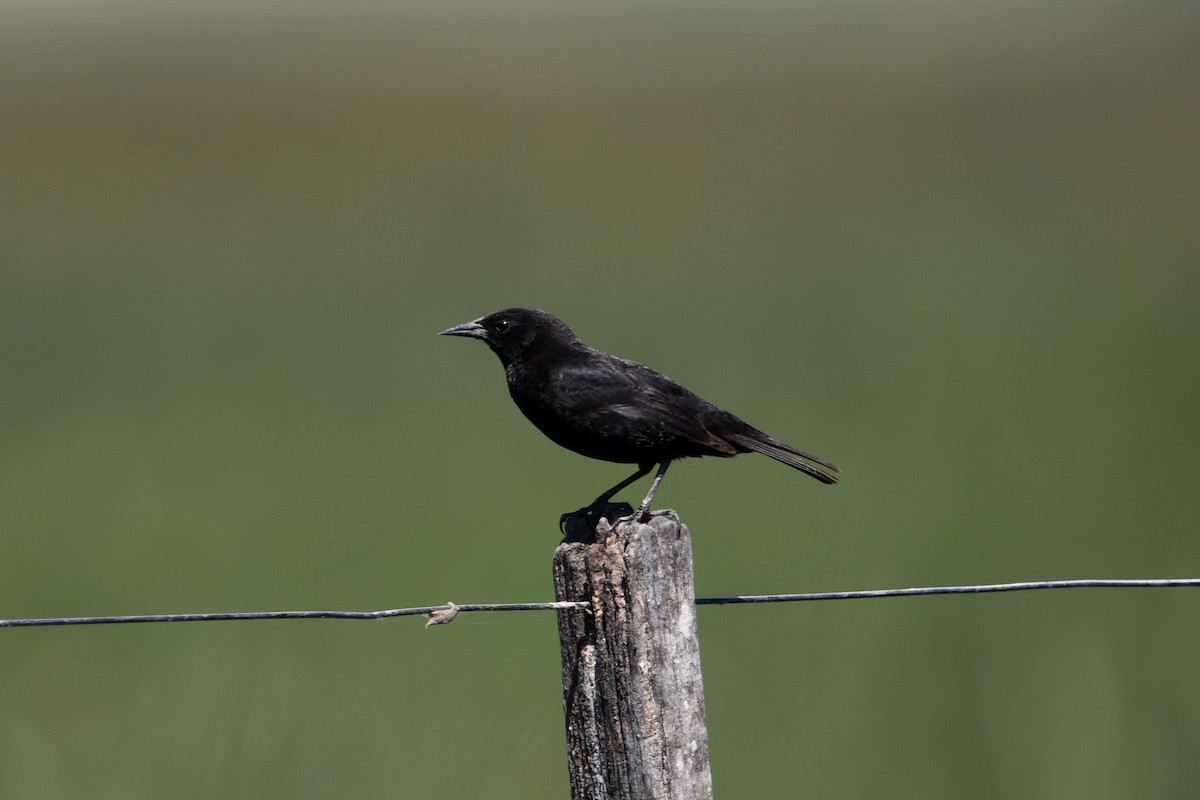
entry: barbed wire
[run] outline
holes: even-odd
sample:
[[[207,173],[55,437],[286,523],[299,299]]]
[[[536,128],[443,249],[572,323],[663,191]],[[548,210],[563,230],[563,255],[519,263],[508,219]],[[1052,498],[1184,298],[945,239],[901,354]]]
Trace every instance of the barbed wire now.
[[[451,622],[459,613],[537,611],[570,609],[587,610],[591,606],[588,602],[561,601],[555,602],[495,604],[456,604],[452,602],[442,605],[366,611],[310,610],[263,611],[40,618],[0,620],[0,627],[33,627],[108,624],[285,619],[341,619],[374,620],[407,616],[430,616],[427,626]],[[989,584],[764,595],[739,595],[695,598],[696,605],[715,605],[836,600],[955,594],[973,594],[1058,589],[1091,588],[1157,588],[1200,587],[1200,578],[1169,578],[1165,579],[1084,579],[1033,581]]]

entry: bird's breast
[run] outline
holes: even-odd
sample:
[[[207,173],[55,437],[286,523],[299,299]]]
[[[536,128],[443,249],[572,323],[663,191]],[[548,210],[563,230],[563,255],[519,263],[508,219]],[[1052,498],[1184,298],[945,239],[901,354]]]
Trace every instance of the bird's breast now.
[[[578,391],[581,387],[554,381],[540,381],[526,372],[510,373],[508,383],[511,396],[519,409],[544,435],[561,446],[587,457],[618,463],[642,463],[653,459],[656,448],[661,448],[661,433],[622,412],[620,406],[600,397],[590,396],[587,391]]]

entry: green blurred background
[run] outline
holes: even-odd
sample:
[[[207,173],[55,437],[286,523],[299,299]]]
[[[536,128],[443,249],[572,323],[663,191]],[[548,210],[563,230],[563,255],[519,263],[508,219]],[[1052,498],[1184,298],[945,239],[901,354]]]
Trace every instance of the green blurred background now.
[[[658,496],[693,528],[698,594],[770,593],[1053,578],[1200,576],[1200,312],[1200,15],[1194,2],[697,2],[157,3],[6,1],[0,11],[0,617],[416,605],[547,600],[557,519],[628,472],[557,449],[518,415],[487,348],[434,333],[509,304],[538,305],[561,315],[591,344],[651,364],[776,435],[843,465],[844,483],[827,489],[761,457],[677,464]],[[699,612],[715,789],[724,798],[1188,798],[1200,781],[1199,605],[1189,590],[1113,590],[703,609]],[[566,798],[557,637],[551,615],[475,615],[427,632],[416,619],[371,623],[315,621],[0,631],[0,796],[7,798]]]

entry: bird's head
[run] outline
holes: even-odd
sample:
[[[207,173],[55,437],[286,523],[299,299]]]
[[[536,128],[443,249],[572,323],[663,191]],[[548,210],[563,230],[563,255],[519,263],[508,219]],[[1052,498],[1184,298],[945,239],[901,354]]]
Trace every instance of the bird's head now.
[[[511,308],[492,313],[473,321],[461,324],[441,331],[439,335],[459,336],[479,339],[485,342],[506,367],[515,361],[558,350],[581,346],[576,336],[562,321],[547,312],[531,308]]]

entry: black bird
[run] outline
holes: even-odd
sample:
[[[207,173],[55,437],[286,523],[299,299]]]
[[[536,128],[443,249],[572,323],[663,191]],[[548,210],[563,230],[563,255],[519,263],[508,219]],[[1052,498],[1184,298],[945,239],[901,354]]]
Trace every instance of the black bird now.
[[[608,503],[615,494],[650,472],[656,463],[660,466],[634,519],[645,520],[653,497],[670,463],[678,458],[705,456],[729,457],[752,451],[765,454],[826,484],[836,483],[838,466],[776,439],[704,399],[651,368],[586,346],[558,317],[534,308],[509,308],[445,330],[439,334],[482,339],[499,358],[505,370],[509,391],[517,406],[534,425],[557,444],[591,458],[639,465],[636,472],[599,496],[585,511]]]

